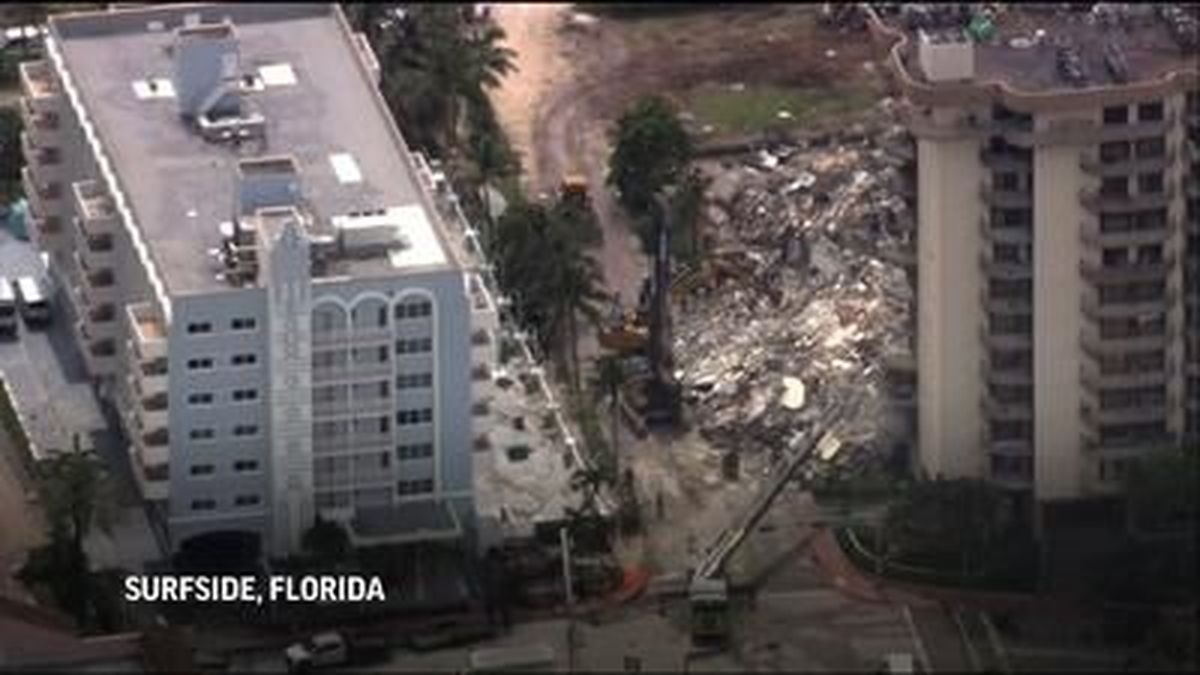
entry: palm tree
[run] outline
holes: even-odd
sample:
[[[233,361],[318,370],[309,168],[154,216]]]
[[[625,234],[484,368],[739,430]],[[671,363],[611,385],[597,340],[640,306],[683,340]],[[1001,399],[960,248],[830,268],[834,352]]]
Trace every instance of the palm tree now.
[[[575,393],[580,391],[580,373],[578,347],[579,330],[578,323],[580,315],[594,325],[598,324],[602,316],[604,303],[611,299],[602,289],[602,276],[596,261],[573,246],[567,246],[558,262],[555,277],[557,281],[554,299],[554,323],[565,331],[564,337],[569,351],[570,381]]]

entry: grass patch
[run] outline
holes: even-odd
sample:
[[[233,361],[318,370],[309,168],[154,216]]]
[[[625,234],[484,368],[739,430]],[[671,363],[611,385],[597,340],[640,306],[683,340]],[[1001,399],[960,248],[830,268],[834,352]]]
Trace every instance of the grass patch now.
[[[774,85],[748,85],[738,86],[709,84],[697,87],[684,95],[683,104],[695,117],[697,126],[711,125],[715,133],[744,135],[808,125],[824,120],[840,119],[860,113],[873,106],[877,98],[876,94],[863,86],[847,85],[830,88],[785,87]],[[780,111],[787,111],[791,117],[784,119],[779,116]]]

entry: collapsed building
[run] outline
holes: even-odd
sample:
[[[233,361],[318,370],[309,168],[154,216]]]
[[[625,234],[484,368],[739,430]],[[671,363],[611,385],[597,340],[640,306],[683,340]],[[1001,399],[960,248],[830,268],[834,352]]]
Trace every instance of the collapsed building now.
[[[848,451],[842,461],[855,465],[881,458],[911,432],[890,387],[889,362],[911,360],[911,285],[905,275],[913,240],[912,146],[902,128],[880,124],[753,154],[734,164],[705,163],[701,168],[710,178],[704,210],[710,254],[704,264],[677,277],[675,285],[679,307],[675,323],[675,358],[701,434],[719,448],[740,453],[764,453],[769,460],[801,438],[827,410],[837,409]]]

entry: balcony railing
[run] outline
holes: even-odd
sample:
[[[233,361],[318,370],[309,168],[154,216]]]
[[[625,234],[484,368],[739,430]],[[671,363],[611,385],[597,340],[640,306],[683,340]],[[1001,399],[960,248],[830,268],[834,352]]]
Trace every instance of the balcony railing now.
[[[994,333],[989,330],[988,326],[985,325],[980,327],[980,337],[982,342],[989,348],[1005,349],[1019,349],[1032,347],[1032,333]]]
[[[389,376],[393,373],[393,365],[391,360],[385,361],[361,362],[328,366],[313,366],[312,373],[313,382],[325,382],[339,380],[352,380],[366,377]]]
[[[1120,212],[1168,208],[1175,195],[1175,183],[1168,177],[1164,177],[1163,189],[1159,192],[1132,194],[1128,193],[1120,194],[1105,194],[1095,188],[1081,188],[1079,192],[1079,200],[1084,207],[1092,213],[1107,212]]]
[[[1177,296],[1174,288],[1168,288],[1160,296],[1147,298],[1125,299],[1118,301],[1100,302],[1095,291],[1086,290],[1082,293],[1081,304],[1084,315],[1095,321],[1104,318],[1137,317],[1159,313],[1163,313],[1173,305]]]
[[[1032,398],[1020,401],[1002,401],[990,395],[985,395],[981,401],[983,410],[986,417],[993,419],[1018,420],[1033,420],[1033,405]]]
[[[1032,277],[1032,264],[1027,261],[999,261],[995,260],[990,250],[984,250],[980,255],[980,267],[989,277],[1011,280],[1028,279]]]
[[[990,184],[987,178],[980,185],[980,197],[987,204],[996,208],[1019,209],[1032,207],[1033,198],[1030,192],[1013,189],[1000,188]]]
[[[1106,266],[1092,261],[1082,260],[1079,265],[1081,277],[1093,283],[1107,282],[1109,283],[1127,281],[1154,281],[1163,279],[1173,268],[1176,260],[1176,256],[1173,251],[1169,251],[1160,262],[1112,266]]]
[[[1032,227],[996,226],[987,215],[981,217],[980,222],[981,233],[985,242],[992,243],[1019,244],[1030,244],[1032,240]]]
[[[19,64],[19,71],[22,95],[38,102],[56,100],[62,93],[48,61],[40,60],[23,62]]]

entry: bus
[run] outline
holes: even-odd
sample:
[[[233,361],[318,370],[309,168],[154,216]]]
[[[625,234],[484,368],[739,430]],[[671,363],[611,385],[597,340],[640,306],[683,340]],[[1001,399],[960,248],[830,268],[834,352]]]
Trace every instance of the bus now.
[[[49,303],[40,284],[32,277],[24,276],[16,279],[13,286],[19,298],[20,311],[28,325],[44,325],[50,322],[51,317]]]
[[[16,336],[18,329],[16,296],[8,278],[0,277],[0,335]]]

